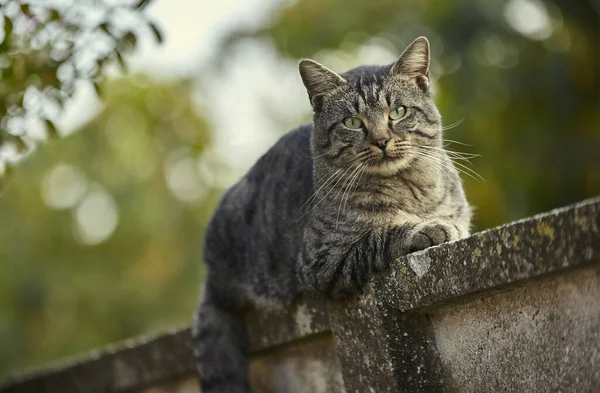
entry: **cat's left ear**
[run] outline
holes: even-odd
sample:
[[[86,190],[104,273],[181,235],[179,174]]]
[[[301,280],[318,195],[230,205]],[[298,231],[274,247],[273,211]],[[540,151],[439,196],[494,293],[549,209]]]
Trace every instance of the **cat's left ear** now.
[[[424,37],[419,37],[410,44],[391,67],[390,72],[392,75],[401,74],[414,78],[419,86],[423,88],[427,87],[429,83],[429,74],[430,48],[429,41]]]
[[[302,59],[299,63],[299,70],[303,83],[306,88],[309,98],[314,108],[315,105],[315,98],[316,98],[346,83],[346,80],[338,74],[317,62],[309,59]]]

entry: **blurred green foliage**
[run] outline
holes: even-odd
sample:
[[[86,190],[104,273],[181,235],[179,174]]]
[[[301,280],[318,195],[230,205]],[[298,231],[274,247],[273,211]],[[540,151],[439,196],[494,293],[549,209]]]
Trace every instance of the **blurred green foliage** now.
[[[212,185],[213,165],[222,168],[226,165],[210,159],[210,153],[201,150],[209,143],[208,124],[192,109],[188,84],[160,85],[140,77],[111,81],[103,86],[107,102],[103,111],[79,132],[43,145],[20,164],[0,202],[0,216],[3,224],[0,228],[0,376],[8,371],[48,361],[62,355],[77,353],[111,341],[187,322],[196,300],[201,271],[199,265],[203,227],[218,196]],[[99,195],[115,203],[118,224],[108,240],[103,243],[103,216],[112,214],[111,205],[96,203]],[[195,189],[186,188],[186,171],[197,175]],[[193,201],[202,200],[204,209],[194,208]],[[86,213],[86,203],[96,209]],[[175,198],[169,186],[179,192]]]
[[[90,0],[81,0],[69,3],[50,1],[46,2],[15,0],[0,0],[0,148],[10,145],[19,153],[24,153],[33,147],[37,141],[29,131],[29,119],[42,120],[46,138],[56,137],[58,132],[53,122],[66,100],[73,96],[77,82],[86,81],[92,84],[99,93],[99,85],[104,75],[104,70],[108,64],[115,63],[125,70],[124,56],[134,50],[141,32],[148,29],[159,42],[163,39],[159,30],[141,11],[151,2],[147,0],[119,3]],[[3,187],[3,178],[6,171],[0,171],[0,187]],[[123,24],[122,19],[128,19],[129,23]]]
[[[42,146],[23,160],[0,201],[0,347],[0,375],[128,337],[188,322],[194,307],[202,274],[201,255],[202,230],[217,200],[229,163],[221,161],[212,149],[209,114],[190,101],[191,81],[161,84],[139,76],[116,79],[101,85],[106,104],[97,118],[76,133]],[[276,10],[262,27],[252,30],[234,30],[224,40],[213,65],[203,71],[205,79],[220,73],[219,65],[241,46],[259,42],[273,44],[279,53],[293,64],[301,57],[312,57],[339,71],[358,65],[360,47],[380,47],[397,54],[418,35],[426,35],[432,43],[432,74],[438,105],[447,125],[465,119],[446,133],[446,138],[469,145],[450,142],[448,148],[483,155],[473,160],[473,168],[485,178],[485,183],[464,177],[467,195],[476,208],[476,228],[482,229],[600,194],[600,37],[598,14],[593,2],[557,0],[465,1],[299,0]]]

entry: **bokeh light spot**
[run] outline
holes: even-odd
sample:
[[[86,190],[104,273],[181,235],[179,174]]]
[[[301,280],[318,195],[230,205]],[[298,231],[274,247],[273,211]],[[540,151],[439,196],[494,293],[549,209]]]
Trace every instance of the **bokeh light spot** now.
[[[552,34],[553,28],[546,6],[541,2],[537,0],[512,0],[506,4],[504,11],[504,16],[506,21],[511,28],[523,35],[533,40],[543,40],[548,38]]]
[[[70,165],[60,164],[48,171],[42,183],[42,197],[47,206],[58,210],[71,208],[77,204],[83,196],[87,187],[87,182],[84,174],[76,168]]]
[[[193,157],[176,154],[167,160],[165,166],[165,174],[168,187],[171,193],[178,199],[185,202],[191,202],[199,200],[206,194],[207,190],[198,173],[196,162]]]
[[[92,245],[98,244],[108,239],[117,227],[119,216],[117,206],[111,195],[102,190],[96,190],[85,198],[78,207],[75,213],[75,219],[76,231],[78,238],[83,244]]]

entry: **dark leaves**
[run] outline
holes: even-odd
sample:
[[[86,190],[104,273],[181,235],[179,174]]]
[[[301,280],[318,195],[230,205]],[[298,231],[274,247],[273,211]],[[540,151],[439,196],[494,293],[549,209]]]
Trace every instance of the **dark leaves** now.
[[[12,143],[21,152],[28,147],[21,137],[16,137],[15,124],[22,124],[26,118],[38,118],[44,122],[49,140],[59,136],[54,123],[47,119],[47,110],[62,109],[65,103],[74,94],[76,82],[84,80],[90,82],[97,94],[101,95],[100,83],[107,65],[117,63],[123,73],[127,72],[126,55],[135,50],[139,42],[141,31],[151,35],[159,42],[163,41],[161,32],[140,10],[150,4],[149,0],[138,1],[133,4],[107,5],[102,19],[93,27],[77,16],[85,10],[85,5],[74,2],[71,7],[58,10],[37,1],[34,6],[25,1],[11,2],[17,4],[16,12],[1,15],[0,46],[0,149],[4,143]],[[39,102],[27,108],[23,102],[24,92],[33,88],[40,93]],[[125,28],[117,21],[125,12],[135,16],[134,21]],[[40,38],[51,24],[54,38],[40,46]],[[19,30],[18,37],[13,31],[14,26],[21,23],[27,18],[28,30]],[[95,40],[108,39],[108,45],[99,49],[91,49]],[[95,56],[95,61],[89,62],[89,56]],[[87,61],[80,61],[84,55]]]
[[[55,9],[51,9],[50,12],[50,21],[61,21],[62,18],[61,17],[60,12]]]
[[[54,139],[59,136],[58,130],[57,129],[55,125],[51,120],[45,118],[44,123],[45,121],[46,130],[46,134],[49,140],[50,139]]]
[[[99,29],[103,31],[107,34],[111,36],[112,36],[112,34],[109,29],[109,23],[107,22],[102,22],[98,27]]]
[[[120,67],[122,72],[126,72],[127,70],[127,66],[121,53],[119,49],[118,49],[114,51],[114,55]]]
[[[156,25],[156,24],[151,22],[150,24],[149,22],[149,26],[152,31],[157,42],[162,44],[164,40],[163,34],[162,33]]]
[[[14,165],[10,163],[6,162],[4,164],[4,171],[0,173],[0,193],[1,193],[6,189],[8,182],[14,171]]]
[[[30,9],[30,8],[29,4],[22,4],[20,7],[22,13],[27,16],[31,16]]]
[[[140,9],[144,8],[145,7],[149,4],[151,0],[140,0],[135,6],[135,8]]]
[[[137,44],[137,39],[136,35],[132,32],[127,32],[123,38],[124,41],[128,43],[133,47],[135,47]]]
[[[102,97],[100,85],[98,81],[91,81],[92,85],[98,97]]]
[[[2,42],[0,45],[0,52],[6,52],[10,48],[10,44],[12,37],[13,27],[13,23],[10,18],[8,18],[5,14],[4,19],[4,37]]]
[[[6,133],[5,136],[6,141],[13,144],[18,153],[23,153],[27,151],[28,147],[24,140],[22,136],[17,136],[10,134]]]

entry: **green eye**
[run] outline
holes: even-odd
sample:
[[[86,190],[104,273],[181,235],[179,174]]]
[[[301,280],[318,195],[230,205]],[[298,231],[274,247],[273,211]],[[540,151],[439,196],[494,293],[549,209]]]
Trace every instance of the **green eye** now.
[[[402,118],[406,115],[407,110],[406,107],[402,106],[401,106],[391,111],[389,115],[390,119],[394,120],[398,120]]]
[[[343,123],[347,128],[352,129],[359,129],[362,127],[363,123],[359,118],[355,117],[349,117],[345,119],[344,119]]]

